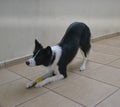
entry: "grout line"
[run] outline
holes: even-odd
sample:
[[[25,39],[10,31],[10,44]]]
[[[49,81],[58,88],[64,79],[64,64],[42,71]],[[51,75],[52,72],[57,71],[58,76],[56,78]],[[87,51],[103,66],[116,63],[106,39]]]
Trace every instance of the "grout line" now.
[[[45,87],[56,94],[61,96],[71,101],[80,105],[84,107],[86,107],[86,106],[72,99],[61,94],[57,92],[52,89]],[[55,89],[56,89],[56,88],[55,87]]]
[[[118,57],[120,57],[120,53],[119,55],[111,54],[113,53],[107,53],[103,51],[105,50],[102,51],[98,50],[100,51],[96,50],[93,49],[92,52],[94,52],[102,54],[110,55]],[[106,46],[110,48],[113,48],[120,49],[119,47],[115,47],[107,45],[101,45],[101,44],[98,46]]]
[[[81,74],[75,73],[77,74],[85,77],[96,81],[102,83],[106,85],[113,86],[113,87],[120,88],[120,87],[106,82],[100,80],[87,76],[83,74]]]
[[[103,64],[103,63],[95,61],[90,60],[92,59],[87,59],[91,62],[92,62],[104,65],[109,66],[111,66],[109,64],[113,63],[111,62],[115,62],[115,61],[120,59],[120,58],[117,58],[109,62]],[[114,68],[118,68],[118,67],[114,67],[113,65]],[[109,54],[104,54],[107,55]],[[114,56],[113,54],[112,56]],[[119,69],[120,69],[120,68],[119,68]]]
[[[113,93],[112,93],[106,97],[94,106],[94,107],[98,107],[96,106],[103,102],[110,97],[120,90],[120,89],[115,90]]]
[[[16,79],[15,79],[2,84],[0,86],[3,86],[13,82],[19,80],[23,78],[21,77]]]
[[[103,65],[101,66],[106,66],[115,68],[120,69],[119,67],[114,67],[116,66],[110,65],[110,64],[118,60],[120,60],[120,58],[116,59],[114,59],[114,60],[109,62],[109,63],[104,64],[96,61],[93,61],[89,59],[90,62],[94,62],[95,63]]]
[[[29,99],[28,100],[16,105],[15,106],[15,107],[19,107],[19,106],[28,102],[35,99],[36,98],[37,98],[51,91],[47,90],[48,91],[44,92],[43,93],[33,97]]]
[[[112,61],[106,64],[108,64],[108,65],[120,59],[120,58],[116,58],[118,59]]]
[[[32,80],[22,75],[12,71],[13,70],[7,69],[9,71],[16,74],[22,78],[24,78],[28,80]]]

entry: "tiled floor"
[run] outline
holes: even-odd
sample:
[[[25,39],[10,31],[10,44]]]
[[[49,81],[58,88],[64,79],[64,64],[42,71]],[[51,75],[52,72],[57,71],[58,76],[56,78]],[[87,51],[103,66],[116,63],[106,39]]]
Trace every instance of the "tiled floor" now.
[[[120,107],[120,36],[116,37],[114,37],[109,39],[105,39],[94,43],[92,45],[92,51],[89,57],[89,61],[87,65],[87,69],[83,72],[80,72],[79,69],[82,59],[81,55],[79,52],[68,68],[68,78],[63,80],[52,83],[45,86],[41,88],[36,88],[26,89],[25,87],[26,83],[33,79],[34,79],[46,73],[47,72],[45,68],[43,67],[36,67],[32,68],[28,67],[23,63],[19,64],[6,68],[0,70],[0,107]]]

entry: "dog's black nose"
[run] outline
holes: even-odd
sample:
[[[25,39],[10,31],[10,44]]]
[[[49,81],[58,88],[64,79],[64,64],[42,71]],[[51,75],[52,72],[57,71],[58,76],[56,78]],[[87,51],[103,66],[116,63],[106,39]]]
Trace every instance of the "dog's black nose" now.
[[[31,63],[28,61],[26,61],[26,65],[29,65]]]

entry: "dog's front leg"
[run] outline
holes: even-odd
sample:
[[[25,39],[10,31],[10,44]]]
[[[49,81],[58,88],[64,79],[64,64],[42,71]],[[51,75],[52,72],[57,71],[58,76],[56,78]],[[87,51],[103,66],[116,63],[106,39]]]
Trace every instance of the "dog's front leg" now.
[[[26,84],[26,88],[30,88],[33,87],[36,84],[36,81],[37,79],[30,81],[29,83]],[[49,72],[41,77],[40,78],[43,79],[43,80],[49,77],[53,76],[53,72]],[[38,79],[39,79],[39,78]]]
[[[63,79],[65,77],[61,74],[57,74],[59,75],[56,75],[52,77],[47,78],[41,82],[36,84],[35,87],[38,88],[39,88],[49,83]]]

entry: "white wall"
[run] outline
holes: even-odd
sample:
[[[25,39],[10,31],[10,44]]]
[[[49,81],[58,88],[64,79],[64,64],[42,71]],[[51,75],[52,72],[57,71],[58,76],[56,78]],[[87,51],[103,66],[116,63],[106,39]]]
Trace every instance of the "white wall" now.
[[[69,24],[75,21],[80,21],[84,22],[89,25],[92,32],[92,36],[95,37],[100,36],[111,33],[118,32],[120,31],[120,0],[0,0],[0,61],[4,61],[15,58],[27,55],[31,53],[33,49],[34,45],[34,39],[38,37],[39,40],[44,46],[49,45],[55,44],[61,39],[64,34],[65,31]]]

